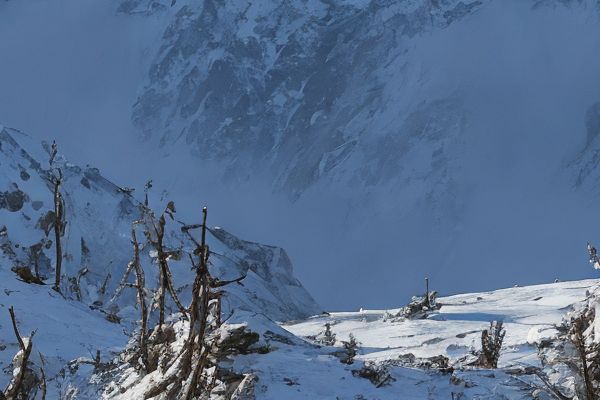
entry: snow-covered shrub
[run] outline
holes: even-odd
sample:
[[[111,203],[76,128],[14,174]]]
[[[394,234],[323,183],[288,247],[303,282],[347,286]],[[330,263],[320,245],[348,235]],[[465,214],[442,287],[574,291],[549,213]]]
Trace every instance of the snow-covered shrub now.
[[[389,321],[400,321],[404,319],[425,319],[430,313],[438,310],[441,308],[441,304],[437,302],[437,291],[431,291],[422,296],[413,296],[408,304],[400,309],[396,314],[387,311],[383,314],[382,319],[384,322]]]
[[[503,343],[506,332],[501,321],[492,321],[489,328],[482,331],[481,336],[481,349],[479,350],[473,349],[467,354],[456,361],[456,365],[495,369],[497,367],[502,348]]]
[[[316,341],[319,343],[326,346],[331,346],[335,345],[336,341],[336,334],[332,332],[330,323],[326,323],[325,326],[325,330],[318,335],[317,334]]]
[[[593,265],[594,269],[600,269],[600,258],[599,258],[597,253],[597,249],[589,243],[588,242],[587,247],[589,258],[589,262]]]
[[[490,328],[482,331],[481,342],[482,346],[481,357],[481,366],[488,368],[497,368],[498,362],[502,348],[502,346],[506,332],[503,326],[503,321],[492,321],[490,324]]]
[[[342,341],[343,347],[345,351],[345,355],[341,358],[340,362],[347,364],[352,364],[354,361],[354,359],[358,353],[358,348],[360,343],[358,342],[352,333],[350,333],[348,341]]]

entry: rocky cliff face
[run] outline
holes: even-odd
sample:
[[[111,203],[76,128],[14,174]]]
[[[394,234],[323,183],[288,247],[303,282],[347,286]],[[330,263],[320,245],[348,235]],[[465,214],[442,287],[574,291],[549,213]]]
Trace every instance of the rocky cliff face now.
[[[465,118],[460,99],[451,95],[407,97],[416,94],[412,86],[418,82],[422,72],[413,58],[414,36],[445,27],[467,16],[482,6],[482,1],[442,1],[397,2],[393,1],[223,2],[210,0],[182,5],[165,31],[159,51],[150,69],[146,87],[134,107],[133,117],[143,136],[164,147],[187,146],[202,160],[221,160],[225,180],[244,180],[249,169],[256,175],[268,174],[276,191],[283,191],[295,200],[308,188],[322,180],[342,185],[358,182],[365,187],[403,183],[413,187],[424,181],[441,182],[433,192],[450,191],[453,162],[449,157],[461,143]],[[416,159],[422,160],[416,172],[410,170]]]

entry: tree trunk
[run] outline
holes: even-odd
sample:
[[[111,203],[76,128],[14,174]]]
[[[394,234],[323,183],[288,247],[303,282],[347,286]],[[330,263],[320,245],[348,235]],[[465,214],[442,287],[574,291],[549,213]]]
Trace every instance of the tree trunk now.
[[[53,289],[60,293],[60,285],[62,265],[62,248],[61,239],[63,228],[63,202],[60,190],[61,178],[55,178],[54,189],[54,202],[55,220],[54,224],[55,242],[56,257],[55,278],[55,283]]]

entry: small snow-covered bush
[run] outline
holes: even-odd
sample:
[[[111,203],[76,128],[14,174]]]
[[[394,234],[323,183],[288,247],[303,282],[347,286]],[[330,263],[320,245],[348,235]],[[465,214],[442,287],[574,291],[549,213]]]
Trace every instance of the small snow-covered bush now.
[[[343,346],[345,351],[345,355],[341,358],[340,362],[347,364],[352,364],[354,361],[354,359],[358,353],[359,342],[356,339],[352,333],[350,333],[348,341],[342,341]]]
[[[336,341],[336,337],[335,333],[332,332],[330,323],[326,323],[325,326],[325,330],[318,335],[317,334],[316,341],[319,343],[326,346],[331,346],[335,345]]]

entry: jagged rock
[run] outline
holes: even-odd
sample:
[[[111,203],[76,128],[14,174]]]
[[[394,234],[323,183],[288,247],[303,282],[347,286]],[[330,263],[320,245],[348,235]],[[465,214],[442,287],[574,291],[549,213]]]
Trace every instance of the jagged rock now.
[[[22,209],[25,202],[29,201],[29,196],[18,188],[16,184],[12,184],[12,191],[0,192],[0,209],[5,208],[11,212],[16,212]]]
[[[292,339],[282,335],[275,333],[271,331],[268,330],[264,332],[263,336],[266,340],[270,341],[274,341],[289,345],[294,345],[296,344]]]
[[[118,324],[121,322],[121,318],[116,314],[108,312],[107,314],[106,312],[105,319],[108,321],[112,323]]]
[[[123,266],[130,262],[131,252],[130,236],[131,222],[139,219],[142,205],[127,191],[104,178],[96,168],[82,168],[68,162],[60,153],[54,160],[54,166],[62,169],[64,177],[61,189],[64,196],[66,228],[62,245],[64,253],[63,263],[64,271],[78,271],[86,267],[88,272],[81,277],[79,298],[89,306],[93,303],[111,306],[111,299],[120,282]],[[36,199],[27,210],[27,214],[16,213],[17,227],[8,226],[4,219],[1,226],[6,228],[0,232],[0,251],[11,260],[11,265],[29,266],[36,276],[35,257],[39,262],[39,276],[43,278],[50,276],[55,255],[52,230],[55,219],[51,191],[48,185],[48,158],[51,147],[46,143],[41,146],[22,132],[0,126],[0,164],[4,173],[0,178],[0,214],[19,209],[32,197]],[[310,316],[322,310],[294,276],[291,261],[283,249],[242,240],[220,228],[210,229],[209,243],[221,255],[212,257],[214,277],[235,278],[248,273],[243,285],[232,285],[225,289],[225,307],[263,313],[269,318],[282,321]],[[181,249],[186,238],[175,228],[166,239],[170,244],[168,259],[182,271],[189,271],[189,260]],[[192,282],[191,273],[181,273],[175,281],[176,291]],[[120,309],[136,300],[134,290],[128,292],[116,301]],[[10,236],[28,231],[29,243],[19,243]],[[26,186],[16,187],[23,169],[30,175]],[[153,258],[146,254],[142,263],[150,269]],[[175,305],[170,303],[166,305],[170,310]],[[43,243],[33,249],[32,244]],[[148,286],[155,281],[147,279]],[[225,309],[224,314],[231,310]]]
[[[258,380],[258,378],[255,374],[251,373],[245,375],[242,381],[231,395],[231,400],[255,400],[255,385]]]
[[[477,386],[477,385],[470,380],[457,376],[453,374],[450,378],[450,383],[457,386],[461,386],[465,388],[471,388]]]
[[[353,370],[352,373],[355,376],[367,379],[377,387],[384,386],[396,380],[390,375],[388,367],[386,365],[373,362],[365,362],[362,368],[358,370]]]
[[[251,347],[259,341],[260,337],[258,333],[248,330],[247,324],[240,324],[239,326],[235,326],[217,333],[221,335],[217,344],[219,358],[222,358],[226,356],[240,354],[247,354],[252,352]]]
[[[43,285],[45,284],[41,278],[34,275],[28,267],[24,267],[18,266],[20,267],[15,267],[11,268],[12,271],[16,273],[16,274],[23,282],[36,284]]]
[[[411,352],[400,356],[395,360],[390,360],[390,364],[399,366],[429,370],[431,369],[443,372],[452,372],[452,367],[450,367],[450,362],[449,358],[443,355],[439,355],[430,357],[416,357]]]

